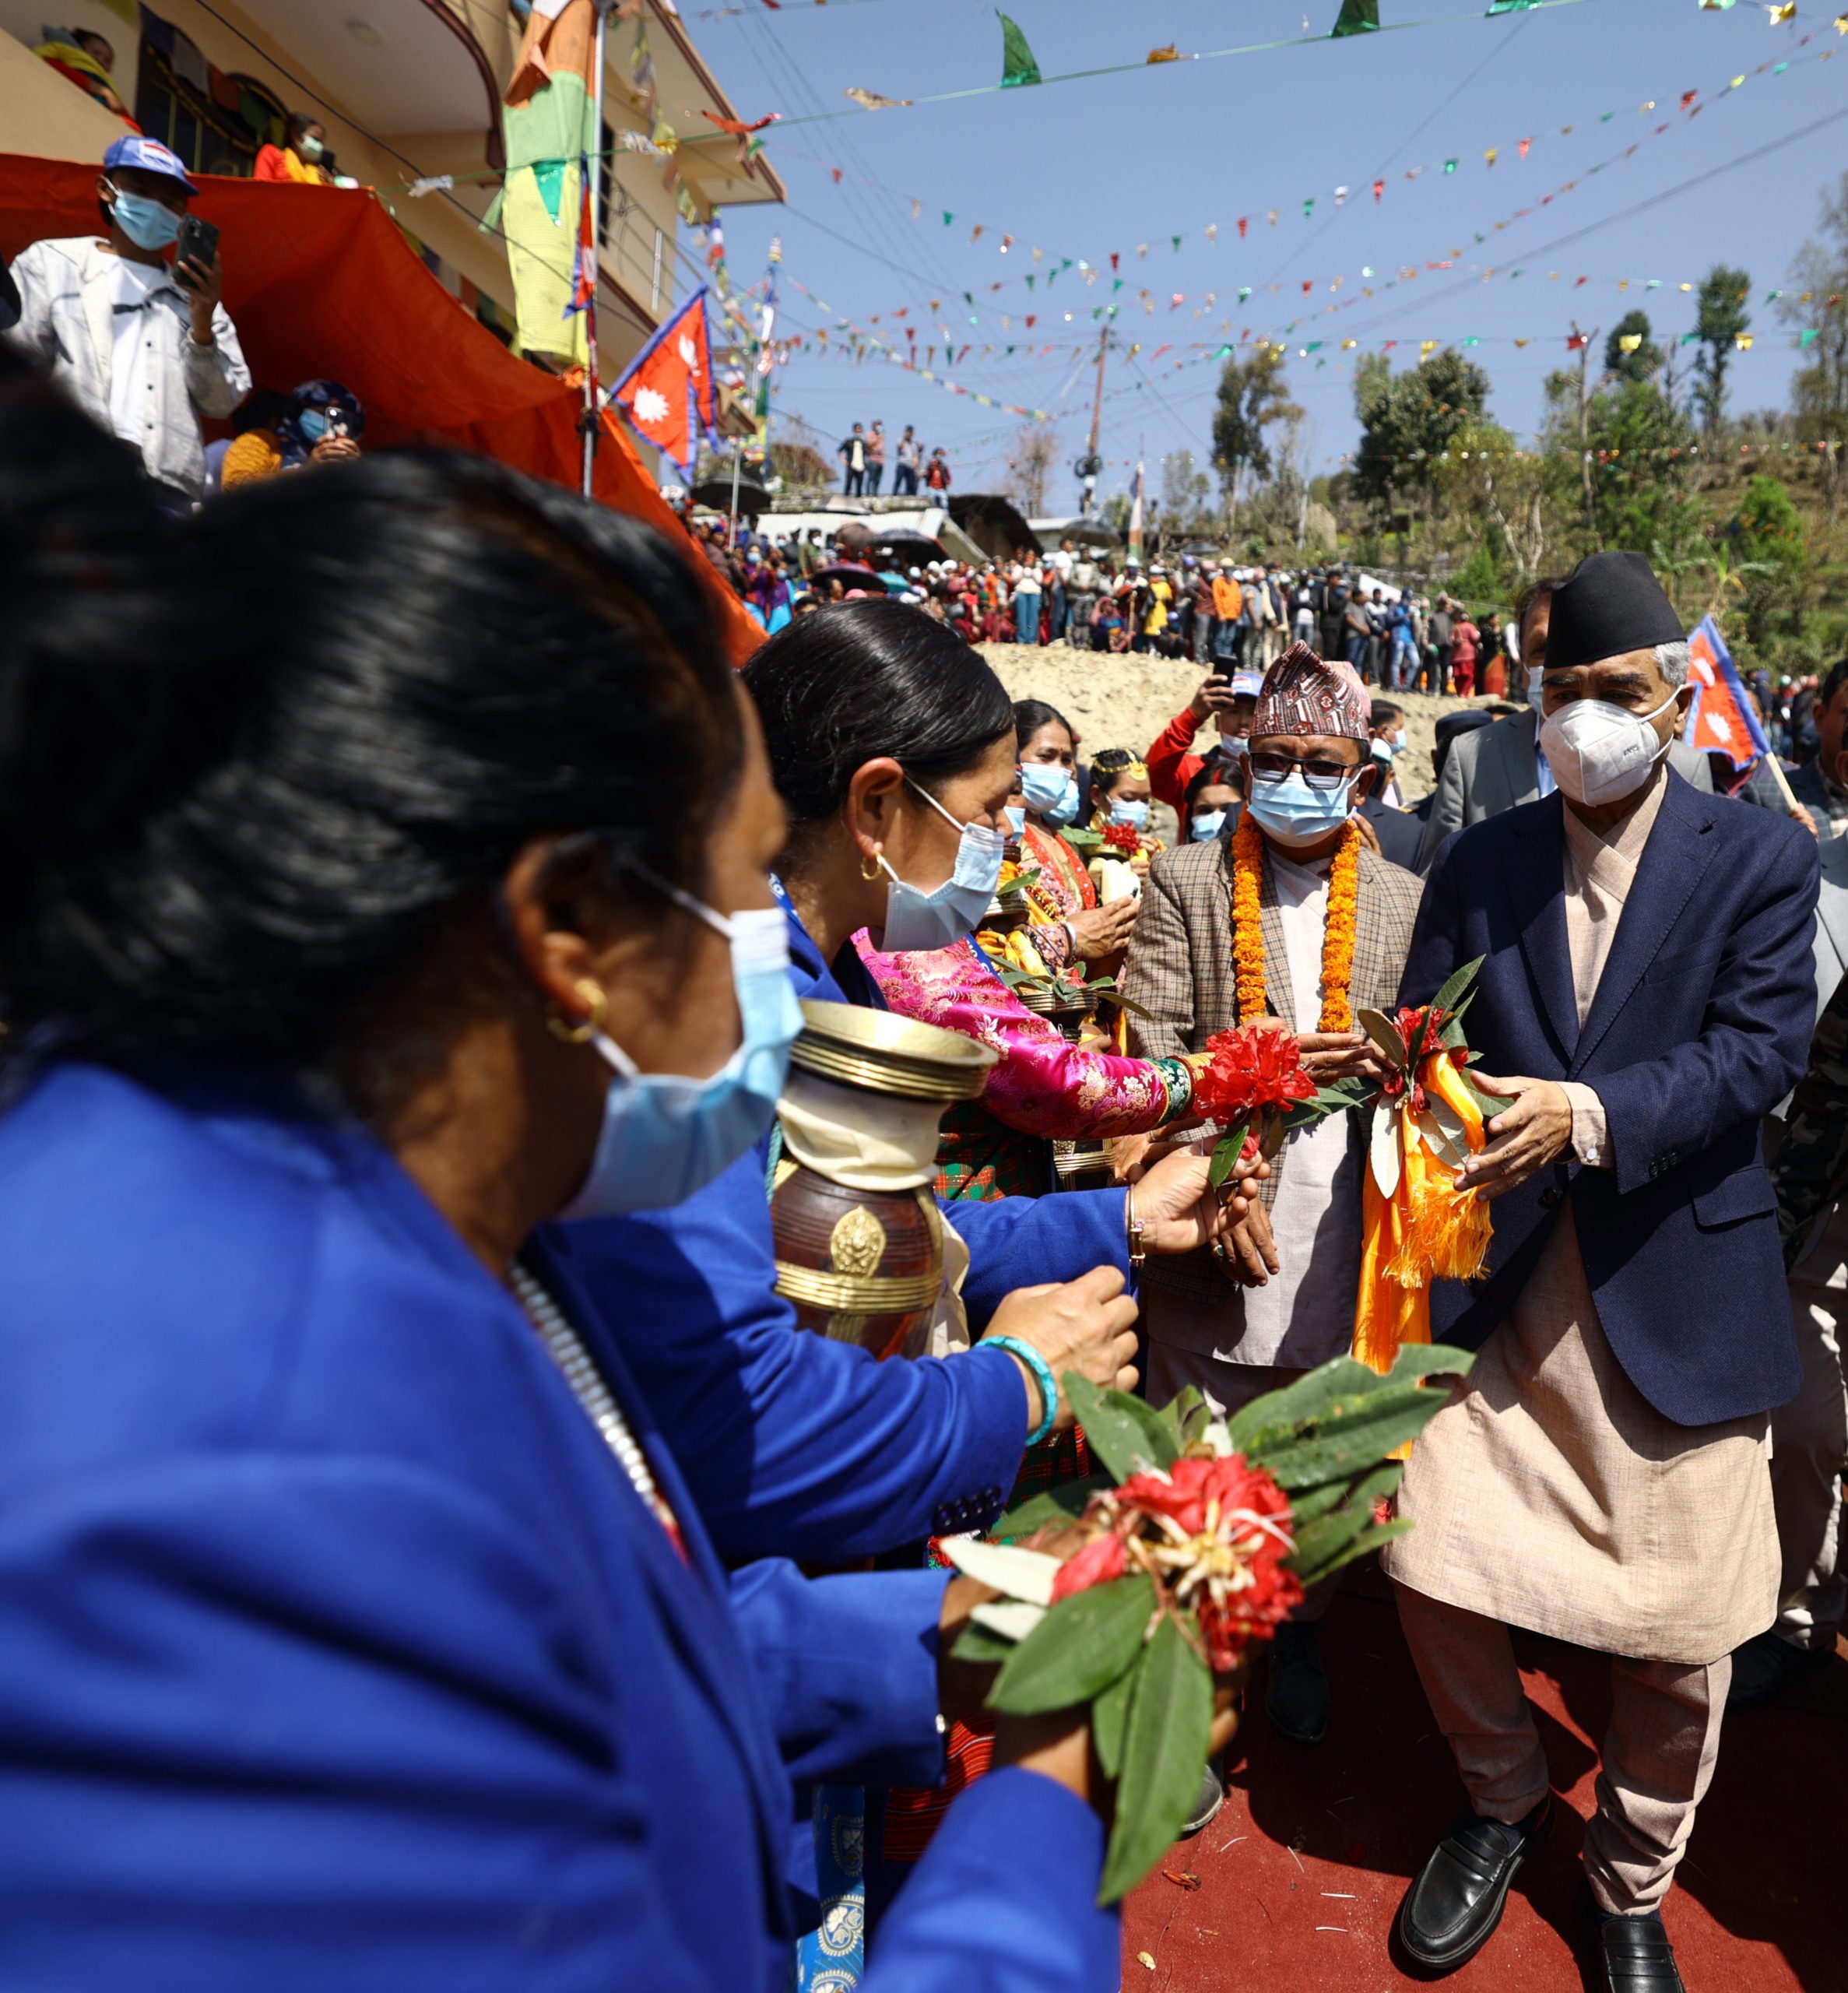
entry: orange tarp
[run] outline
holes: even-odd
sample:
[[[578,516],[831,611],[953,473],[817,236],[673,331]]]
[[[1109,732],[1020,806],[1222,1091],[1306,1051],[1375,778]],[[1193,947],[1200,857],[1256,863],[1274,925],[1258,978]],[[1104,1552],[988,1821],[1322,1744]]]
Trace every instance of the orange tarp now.
[[[333,189],[201,175],[193,211],[220,227],[225,304],[258,384],[283,391],[314,377],[337,377],[366,406],[367,447],[413,441],[474,449],[532,474],[574,487],[581,479],[580,391],[511,353],[425,268],[372,191]],[[35,240],[91,233],[97,225],[95,167],[75,162],[0,154],[0,253],[11,259]],[[683,540],[685,534],[623,432],[607,415],[597,452],[596,496]],[[762,631],[695,550],[689,558],[718,604],[734,660],[740,663],[762,639]]]

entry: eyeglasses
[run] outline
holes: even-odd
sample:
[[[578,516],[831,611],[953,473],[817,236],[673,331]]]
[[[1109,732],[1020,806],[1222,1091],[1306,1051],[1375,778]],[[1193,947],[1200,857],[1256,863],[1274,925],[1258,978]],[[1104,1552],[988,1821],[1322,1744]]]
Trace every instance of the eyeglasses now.
[[[1301,773],[1312,789],[1330,793],[1347,783],[1362,771],[1361,767],[1324,760],[1302,761],[1273,752],[1252,753],[1249,758],[1253,775],[1260,782],[1275,783],[1286,780],[1292,773]]]

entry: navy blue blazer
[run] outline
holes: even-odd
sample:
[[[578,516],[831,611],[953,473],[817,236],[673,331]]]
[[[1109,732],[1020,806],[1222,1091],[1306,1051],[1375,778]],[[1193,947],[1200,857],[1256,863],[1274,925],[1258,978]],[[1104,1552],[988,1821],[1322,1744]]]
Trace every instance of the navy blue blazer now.
[[[399,1168],[364,1134],[223,1085],[159,1091],[94,1067],[54,1067],[0,1121],[0,1984],[53,1993],[132,1987],[153,1993],[448,1993],[461,1986],[567,1993],[658,1985],[686,1993],[771,1993],[783,1984],[789,1932],[781,1875],[796,1777],[916,1776],[934,1760],[936,1576],[807,1582],[786,1564],[727,1576],[615,1348],[559,1264],[539,1263],[628,1412],[686,1537],[687,1562],[640,1502],[520,1312]],[[1087,1808],[1046,1780],[1010,1771],[963,1798],[887,1925],[868,1993],[1115,1988],[1117,1923],[1092,1905],[1103,1831]]]
[[[866,1351],[797,1329],[792,1307],[774,1291],[775,1255],[766,1191],[769,1139],[680,1207],[552,1228],[549,1236],[623,1343],[624,1357],[689,1479],[722,1555],[735,1561],[775,1554],[828,1562],[888,1551],[934,1534],[986,1527],[1003,1507],[1022,1459],[1028,1408],[1017,1368],[1002,1352],[975,1350],[945,1362],[875,1362]],[[1128,1271],[1123,1190],[955,1203],[950,1215],[971,1254],[963,1295],[976,1333],[1007,1293],[1031,1284],[1072,1279],[1101,1264]],[[843,989],[790,909],[792,961],[799,996],[887,1007],[857,958],[841,965],[852,987]]]
[[[1567,1157],[1492,1204],[1494,1235],[1484,1281],[1434,1285],[1431,1316],[1435,1340],[1477,1348],[1502,1318],[1534,1267],[1564,1198],[1570,1197],[1586,1274],[1607,1337],[1627,1376],[1652,1405],[1674,1422],[1695,1426],[1769,1410],[1792,1397],[1799,1383],[1770,1179],[1759,1154],[1759,1123],[1804,1071],[1815,1008],[1812,938],[1819,872],[1815,840],[1788,818],[1695,789],[1671,772],[1583,1032],[1578,1028],[1565,913],[1563,800],[1555,793],[1453,834],[1435,859],[1404,975],[1400,1004],[1428,1002],[1454,968],[1486,957],[1465,1028],[1485,1074],[1584,1081],[1605,1109],[1614,1167],[1584,1169]]]

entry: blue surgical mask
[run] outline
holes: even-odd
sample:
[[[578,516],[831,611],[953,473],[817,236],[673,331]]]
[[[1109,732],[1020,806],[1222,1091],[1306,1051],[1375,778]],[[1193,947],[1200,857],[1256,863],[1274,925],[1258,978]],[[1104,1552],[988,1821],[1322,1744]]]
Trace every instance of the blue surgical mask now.
[[[1026,812],[1024,806],[1009,805],[1006,807],[1005,813],[1010,828],[1010,835],[1017,838],[1024,834],[1026,820]]]
[[[177,241],[181,217],[160,202],[114,188],[115,197],[111,213],[130,240],[140,248],[153,252],[167,248]]]
[[[1253,779],[1249,786],[1246,807],[1263,831],[1277,844],[1288,849],[1311,845],[1343,826],[1350,814],[1351,784],[1345,782],[1331,791],[1313,788],[1301,773],[1293,773],[1279,782]]]
[[[940,804],[908,776],[905,779],[919,797],[960,831],[956,864],[949,881],[926,893],[901,881],[881,854],[877,860],[889,879],[886,915],[880,944],[882,952],[929,951],[950,947],[973,933],[993,901],[1000,879],[1005,833],[971,823],[960,824]]]
[[[705,1079],[641,1072],[622,1048],[599,1031],[588,1042],[613,1070],[596,1155],[584,1183],[560,1216],[574,1220],[681,1204],[750,1149],[771,1123],[786,1079],[791,1048],[804,1022],[789,973],[787,920],[780,909],[746,910],[725,919],[693,897],[654,880],[662,891],[729,939],[742,1027],[741,1045],[720,1071]]]
[[[1399,743],[1396,740],[1375,736],[1370,743],[1370,751],[1373,758],[1390,767],[1399,751]]]
[[[1056,829],[1069,824],[1077,817],[1080,804],[1078,786],[1073,772],[1056,763],[1029,763],[1021,766],[1021,786],[1027,807]]]
[[[1210,842],[1218,838],[1227,821],[1228,812],[1222,809],[1196,815],[1192,821],[1189,835],[1193,842]]]
[[[328,432],[329,425],[327,416],[319,409],[306,409],[300,411],[295,418],[297,427],[304,439],[311,445],[322,440]]]
[[[1143,800],[1125,800],[1110,803],[1109,821],[1112,825],[1131,827],[1139,833],[1146,830],[1150,814],[1148,802]]]
[[[1544,673],[1542,668],[1537,666],[1528,670],[1527,676],[1526,694],[1529,705],[1537,712],[1544,713]]]

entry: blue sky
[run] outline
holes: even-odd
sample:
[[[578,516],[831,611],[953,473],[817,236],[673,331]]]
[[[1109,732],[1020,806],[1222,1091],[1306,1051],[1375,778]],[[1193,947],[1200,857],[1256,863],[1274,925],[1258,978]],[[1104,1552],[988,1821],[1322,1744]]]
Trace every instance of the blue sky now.
[[[1693,326],[1693,298],[1679,290],[1722,260],[1750,270],[1755,342],[1733,367],[1734,409],[1783,405],[1796,353],[1765,294],[1779,286],[1848,151],[1848,43],[1832,26],[1837,0],[1801,0],[1794,23],[1774,26],[1760,0],[1704,12],[1695,0],[1588,0],[1488,19],[1446,0],[1379,0],[1382,20],[1443,23],[803,123],[842,110],[846,88],[918,98],[999,80],[1003,38],[993,9],[975,0],[729,1],[731,12],[696,2],[682,11],[745,118],[783,113],[768,149],[791,191],[789,207],[733,209],[725,223],[734,283],[760,276],[771,235],[782,237],[785,332],[852,319],[881,336],[922,325],[934,370],[969,389],[1057,413],[1066,462],[1082,448],[1094,369],[1070,348],[1096,343],[1095,308],[1115,302],[1120,341],[1144,352],[1109,361],[1102,490],[1124,488],[1139,445],[1151,465],[1182,445],[1204,458],[1217,366],[1194,348],[1251,333],[1289,342],[1291,392],[1307,410],[1310,468],[1332,470],[1355,440],[1351,381],[1356,353],[1396,339],[1395,364],[1415,364],[1423,339],[1464,343],[1493,380],[1492,413],[1524,437],[1540,420],[1543,376],[1564,360],[1571,319],[1604,329],[1639,304],[1664,343]],[[1094,0],[1017,0],[1011,7],[1044,75],[1140,60],[1155,45],[1215,51],[1327,30],[1339,0],[1168,0],[1134,8]],[[829,444],[873,415],[949,446],[964,490],[998,486],[1019,420],[884,362],[813,355],[812,343],[778,372],[778,412],[804,415]],[[940,325],[973,350],[946,369]],[[1055,509],[1076,504],[1075,480],[1059,477]],[[1045,272],[1073,258],[1049,290]]]

